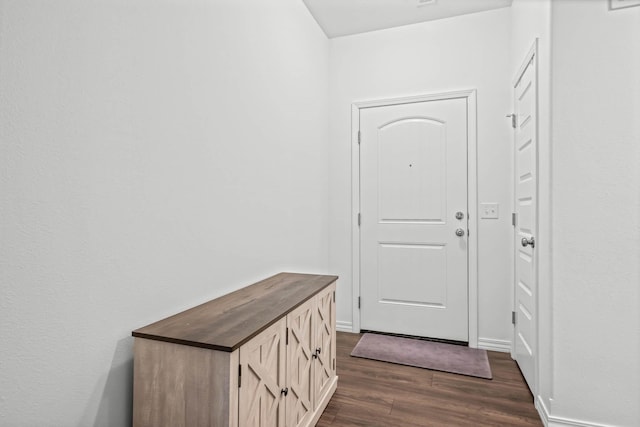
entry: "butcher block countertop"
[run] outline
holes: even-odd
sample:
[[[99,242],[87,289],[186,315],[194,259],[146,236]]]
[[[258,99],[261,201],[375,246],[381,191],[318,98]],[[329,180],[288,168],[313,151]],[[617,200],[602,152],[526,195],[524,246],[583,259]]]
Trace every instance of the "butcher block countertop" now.
[[[279,274],[177,314],[133,331],[132,336],[137,337],[229,352],[233,351],[291,311],[337,280],[337,276],[303,274],[295,273],[279,273]]]

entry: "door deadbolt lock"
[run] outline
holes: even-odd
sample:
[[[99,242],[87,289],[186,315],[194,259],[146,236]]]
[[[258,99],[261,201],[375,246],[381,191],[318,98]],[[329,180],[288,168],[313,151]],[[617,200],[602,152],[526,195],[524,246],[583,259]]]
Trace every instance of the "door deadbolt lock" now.
[[[459,211],[455,214],[455,218],[459,220],[462,220],[464,217],[464,213],[460,211]]]
[[[455,232],[456,236],[461,237],[465,235],[465,231],[461,228],[457,228]]]
[[[530,245],[532,249],[535,248],[535,240],[533,236],[529,239],[526,238],[522,238],[521,243],[523,247],[526,247]]]

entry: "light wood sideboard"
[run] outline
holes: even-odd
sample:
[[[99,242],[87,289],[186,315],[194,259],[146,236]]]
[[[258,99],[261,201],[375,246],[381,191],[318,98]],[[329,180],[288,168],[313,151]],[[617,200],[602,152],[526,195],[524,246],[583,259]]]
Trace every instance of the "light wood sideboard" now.
[[[134,331],[134,360],[133,427],[310,427],[315,425],[337,387],[336,363],[335,300],[336,276],[282,273]]]

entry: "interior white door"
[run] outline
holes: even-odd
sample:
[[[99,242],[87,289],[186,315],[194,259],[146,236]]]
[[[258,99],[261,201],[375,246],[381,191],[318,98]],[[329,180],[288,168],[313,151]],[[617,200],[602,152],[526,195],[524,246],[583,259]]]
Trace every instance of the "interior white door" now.
[[[462,341],[468,341],[468,278],[467,139],[467,98],[455,98],[366,108],[360,109],[361,238],[361,329]]]
[[[537,313],[537,289],[535,239],[536,229],[537,201],[537,97],[535,55],[524,68],[524,69],[514,88],[515,121],[514,178],[516,220],[515,224],[515,291],[515,326],[514,330],[515,358],[531,390],[535,393],[535,363],[537,347],[536,337]]]

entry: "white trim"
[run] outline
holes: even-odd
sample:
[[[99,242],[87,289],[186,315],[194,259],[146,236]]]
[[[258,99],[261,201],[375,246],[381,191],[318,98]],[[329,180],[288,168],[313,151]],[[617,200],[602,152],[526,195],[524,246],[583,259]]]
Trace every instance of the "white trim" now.
[[[351,179],[352,193],[352,219],[351,223],[352,237],[352,331],[357,333],[360,332],[360,310],[358,300],[360,293],[360,237],[358,220],[358,216],[360,209],[360,148],[358,140],[360,125],[359,105],[352,104],[352,129],[351,133],[352,155],[352,175]]]
[[[609,9],[610,11],[629,8],[631,7],[640,6],[640,0],[627,0],[625,3],[625,0],[609,0]]]
[[[511,341],[507,340],[501,340],[488,338],[478,337],[478,348],[490,351],[495,351],[499,352],[510,353],[511,349]]]
[[[467,172],[468,206],[469,219],[468,226],[469,233],[468,238],[468,292],[469,324],[468,330],[469,336],[469,347],[474,348],[478,348],[478,331],[479,327],[478,306],[478,236],[479,238],[477,197],[478,193],[477,148],[477,107],[476,90],[467,91],[468,138],[467,141]]]
[[[476,93],[476,89],[472,89],[468,90],[453,91],[419,95],[415,95],[403,97],[379,99],[354,102],[352,106],[358,110],[362,108],[367,108],[403,104],[416,103],[420,102],[440,100],[460,98],[468,98]]]
[[[549,412],[540,395],[538,395],[535,402],[535,406],[545,427],[616,427],[609,424],[602,424],[589,422],[587,421],[561,417],[555,417],[549,414]]]
[[[539,395],[537,395],[537,396],[534,400],[534,405],[537,410],[542,422],[545,427],[548,427],[549,423],[549,412],[544,402],[543,398]]]
[[[468,332],[469,347],[478,348],[478,254],[477,195],[477,110],[476,89],[471,89],[413,96],[354,102],[352,106],[351,134],[352,156],[352,292],[352,332],[360,332],[360,310],[358,306],[358,298],[360,294],[360,232],[357,219],[360,208],[360,153],[358,141],[358,134],[360,127],[360,109],[374,107],[458,98],[467,98],[468,131],[467,140],[467,168],[468,208],[469,218],[468,227],[469,231],[468,242],[468,317],[469,321]]]
[[[610,424],[603,424],[593,423],[577,420],[566,418],[549,416],[548,420],[547,427],[617,427]]]
[[[353,332],[353,329],[352,322],[344,321],[336,321],[336,330],[340,332],[349,332],[349,333]]]

